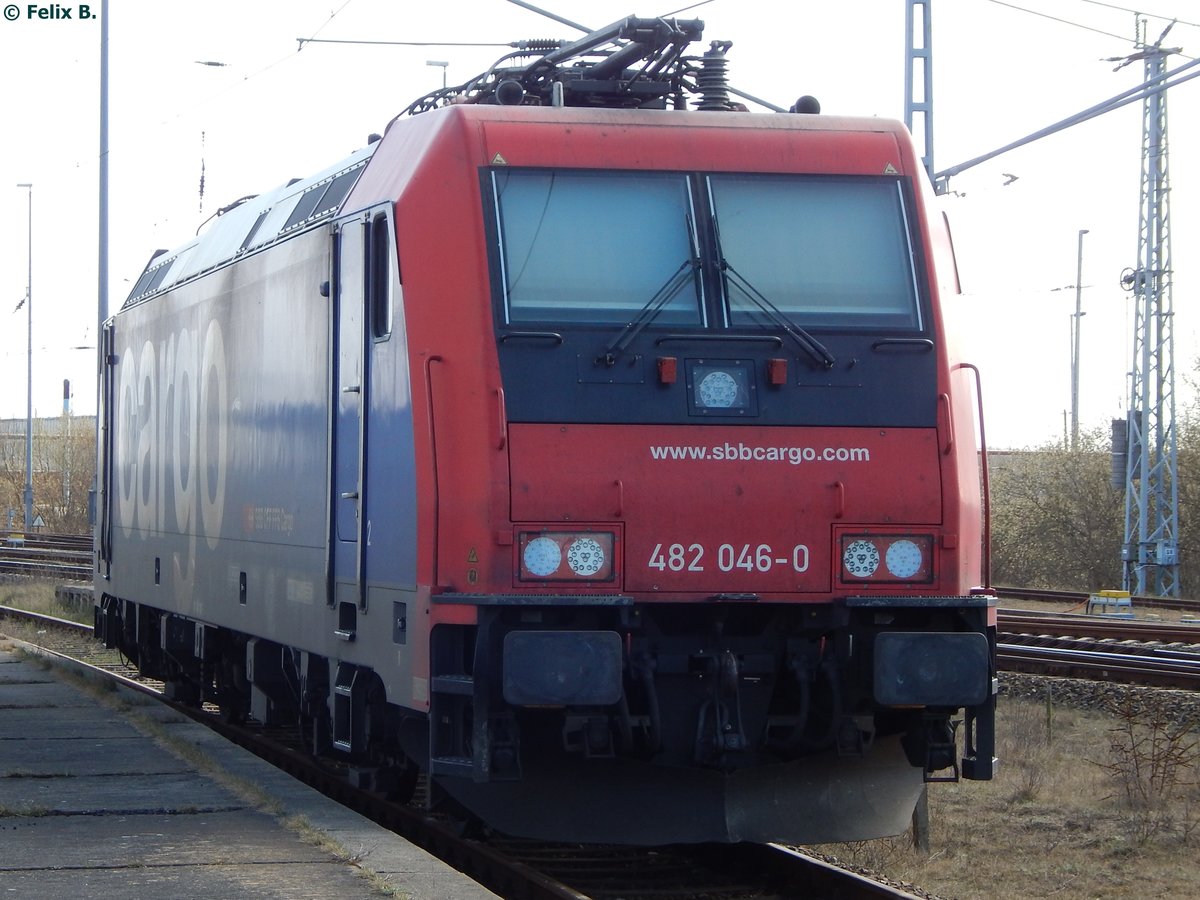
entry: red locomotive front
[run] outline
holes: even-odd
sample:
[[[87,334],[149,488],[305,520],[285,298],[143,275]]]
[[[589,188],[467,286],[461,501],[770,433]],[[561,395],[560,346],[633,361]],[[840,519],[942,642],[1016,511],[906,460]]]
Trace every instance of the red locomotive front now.
[[[502,830],[600,840],[853,840],[903,828],[923,780],[959,776],[952,714],[967,708],[966,775],[991,777],[993,674],[989,601],[969,595],[982,581],[972,373],[959,368],[942,327],[937,265],[948,244],[940,222],[932,230],[909,138],[895,123],[807,117],[463,107],[449,111],[395,208],[415,381],[425,380],[429,439],[416,438],[430,540],[422,554],[431,587],[430,769],[450,794]],[[648,801],[673,810],[670,817],[634,815]]]

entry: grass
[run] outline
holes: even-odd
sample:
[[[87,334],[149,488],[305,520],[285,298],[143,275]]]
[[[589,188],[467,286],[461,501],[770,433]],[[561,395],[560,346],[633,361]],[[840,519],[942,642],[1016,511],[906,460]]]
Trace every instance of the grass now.
[[[86,604],[82,607],[72,603],[65,603],[58,600],[55,592],[56,582],[26,579],[18,581],[0,583],[0,605],[12,607],[28,611],[70,620],[83,624],[91,625],[93,621],[92,605]]]
[[[1001,699],[998,727],[1001,768],[995,781],[930,785],[931,849],[927,856],[913,848],[910,834],[888,840],[814,848],[847,862],[914,884],[939,897],[964,900],[1051,897],[1061,900],[1094,900],[1100,898],[1187,898],[1200,896],[1200,869],[1192,861],[1199,843],[1200,795],[1196,784],[1200,769],[1195,751],[1175,755],[1178,767],[1163,784],[1169,788],[1148,802],[1130,800],[1129,757],[1137,755],[1146,770],[1162,766],[1151,747],[1154,730],[1153,715],[1143,710],[1133,715],[1051,706],[1033,700]],[[1186,748],[1186,740],[1170,746]]]
[[[52,813],[47,807],[30,804],[23,804],[12,806],[7,806],[0,803],[0,819],[9,818],[34,818],[47,816]]]

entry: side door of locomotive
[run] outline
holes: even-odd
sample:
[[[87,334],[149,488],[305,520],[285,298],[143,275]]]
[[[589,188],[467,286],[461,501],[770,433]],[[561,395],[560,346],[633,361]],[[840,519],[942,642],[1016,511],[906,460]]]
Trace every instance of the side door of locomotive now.
[[[339,606],[338,633],[353,631],[357,612],[367,608],[368,582],[394,587],[415,585],[415,496],[412,491],[413,478],[411,400],[398,271],[390,210],[385,204],[344,219],[335,227],[335,294],[333,305],[332,513],[330,527],[332,602]],[[378,532],[372,557],[372,530]]]
[[[339,631],[353,635],[356,611],[365,601],[365,568],[362,505],[365,489],[363,460],[365,419],[366,362],[364,325],[369,215],[360,213],[337,224],[334,234],[335,288],[332,311],[333,357],[331,451],[332,512],[330,525],[331,587],[329,602],[339,607]]]

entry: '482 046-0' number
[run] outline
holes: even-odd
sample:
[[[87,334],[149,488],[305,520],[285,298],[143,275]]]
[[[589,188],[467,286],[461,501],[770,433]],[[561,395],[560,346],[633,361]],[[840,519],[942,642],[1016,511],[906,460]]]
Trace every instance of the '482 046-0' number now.
[[[809,568],[809,550],[806,545],[798,544],[786,551],[777,551],[767,544],[748,544],[736,545],[723,543],[716,549],[716,563],[719,570],[726,573],[740,570],[751,572],[770,572],[776,567],[789,567],[793,572],[802,573]],[[683,572],[704,572],[708,553],[707,548],[701,543],[657,543],[652,552],[647,566],[660,571]]]

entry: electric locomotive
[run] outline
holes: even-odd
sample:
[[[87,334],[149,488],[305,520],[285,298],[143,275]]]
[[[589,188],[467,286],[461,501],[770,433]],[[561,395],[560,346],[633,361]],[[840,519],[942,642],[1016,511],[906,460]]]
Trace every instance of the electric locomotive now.
[[[230,208],[188,245],[154,257],[104,333],[95,630],[181,698],[270,724],[299,722],[314,752],[339,755],[367,786],[402,795],[425,773],[430,803],[452,805],[507,833],[585,841],[666,842],[859,840],[903,831],[925,782],[993,777],[995,600],[986,594],[975,369],[959,360],[942,317],[957,288],[949,238],[905,128],[887,120],[740,111],[725,82],[725,43],[689,58],[701,22],[634,18],[419,101],[349,160]]]

